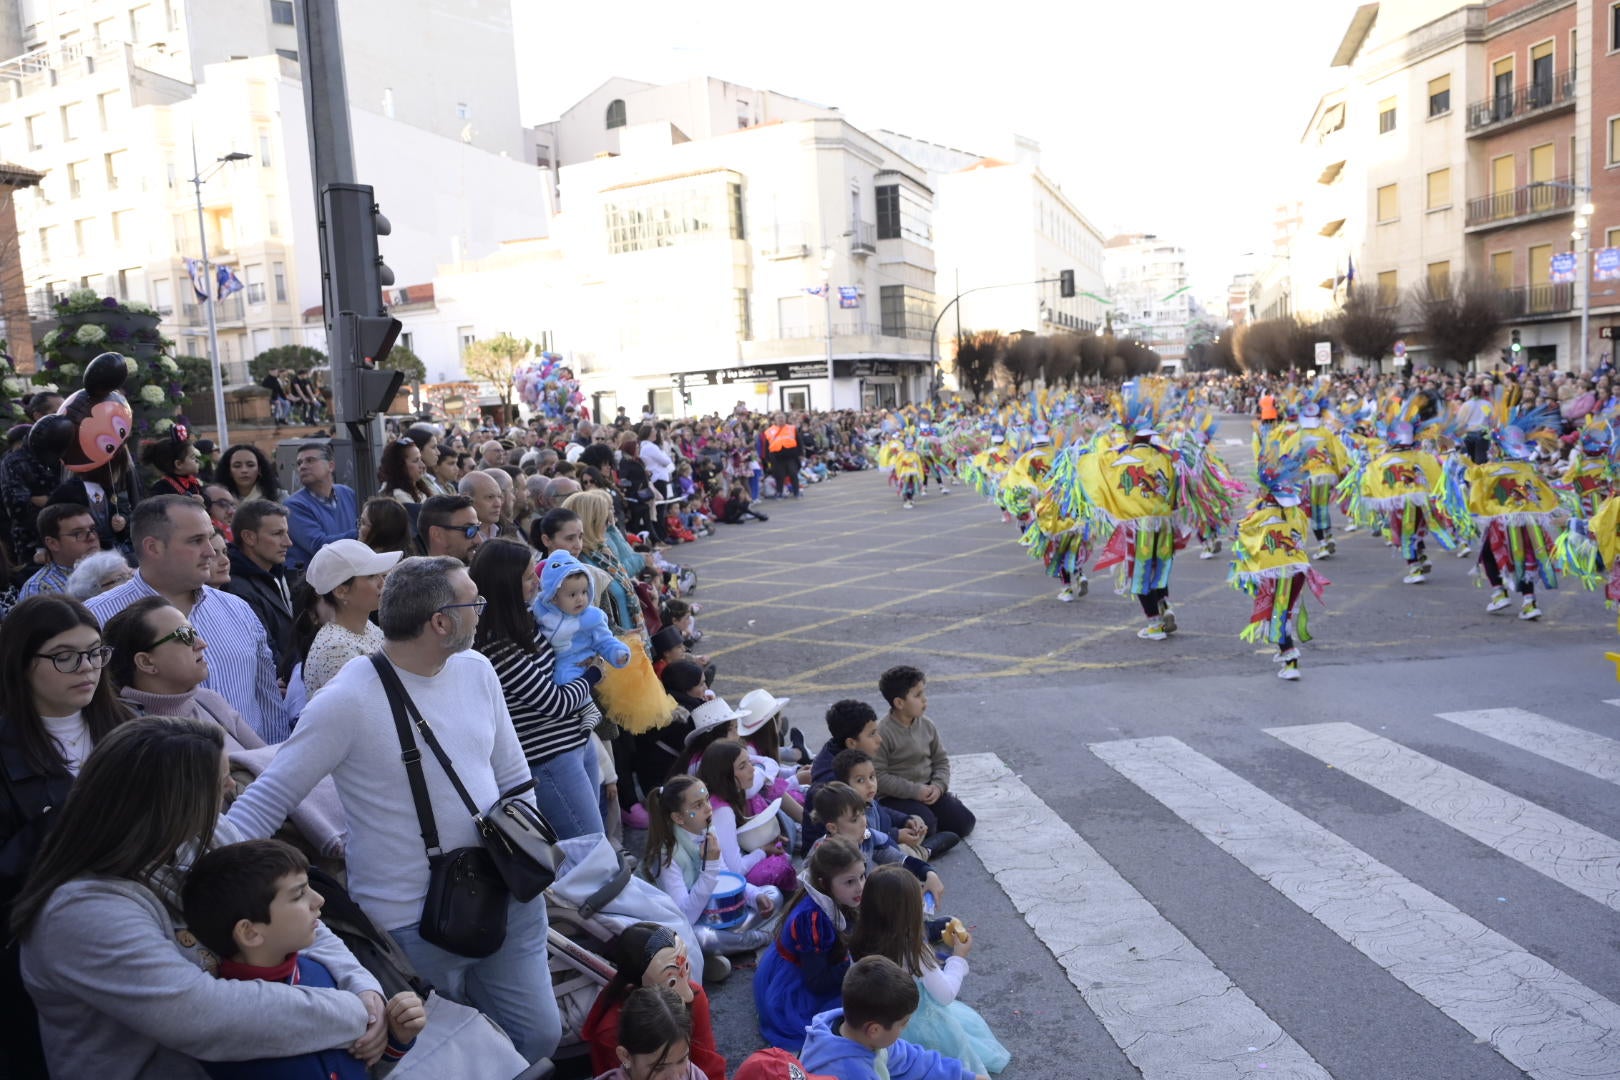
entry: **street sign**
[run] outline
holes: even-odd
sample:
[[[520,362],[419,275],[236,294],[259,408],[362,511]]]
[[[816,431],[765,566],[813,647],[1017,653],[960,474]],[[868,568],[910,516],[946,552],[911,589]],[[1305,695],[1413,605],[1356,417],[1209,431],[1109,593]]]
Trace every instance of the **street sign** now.
[[[1330,367],[1332,360],[1331,342],[1316,342],[1314,348],[1315,363],[1318,369]]]
[[[1405,359],[1407,352],[1407,347],[1404,340],[1397,340],[1394,344],[1392,349],[1393,355],[1396,359]]]
[[[1599,335],[1600,339],[1609,340],[1615,340],[1620,334],[1615,333],[1619,328],[1613,325],[1605,326],[1599,328]]]
[[[1561,252],[1552,254],[1550,266],[1550,283],[1571,283],[1575,280],[1576,256],[1574,252]]]

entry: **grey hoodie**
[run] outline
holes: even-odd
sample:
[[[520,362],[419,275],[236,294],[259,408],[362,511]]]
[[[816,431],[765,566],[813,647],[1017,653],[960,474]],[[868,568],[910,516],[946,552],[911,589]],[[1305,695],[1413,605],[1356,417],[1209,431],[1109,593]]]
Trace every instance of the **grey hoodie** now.
[[[257,981],[219,981],[202,966],[213,962],[154,890],[125,879],[79,878],[55,890],[20,949],[23,979],[38,1009],[41,1034],[53,1076],[121,1080],[207,1080],[196,1060],[244,1060],[285,1057],[348,1045],[364,1033],[367,1012],[357,993],[381,987],[324,926],[308,954],[326,966],[342,990],[324,989]],[[220,821],[218,844],[241,839],[227,821]]]

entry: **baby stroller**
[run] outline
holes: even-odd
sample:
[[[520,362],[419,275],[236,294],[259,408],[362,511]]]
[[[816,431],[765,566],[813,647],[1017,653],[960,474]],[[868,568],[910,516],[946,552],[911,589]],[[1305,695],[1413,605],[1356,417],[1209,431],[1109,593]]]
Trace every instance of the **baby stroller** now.
[[[617,971],[609,957],[620,932],[635,922],[647,921],[664,925],[696,945],[700,940],[673,900],[653,883],[635,875],[603,835],[593,834],[557,841],[565,857],[546,896],[549,922],[548,945],[553,986],[562,1018],[563,1037],[555,1056],[559,1061],[589,1055],[589,1048],[580,1033],[597,995]],[[695,946],[689,956],[694,982],[703,980],[703,956]]]

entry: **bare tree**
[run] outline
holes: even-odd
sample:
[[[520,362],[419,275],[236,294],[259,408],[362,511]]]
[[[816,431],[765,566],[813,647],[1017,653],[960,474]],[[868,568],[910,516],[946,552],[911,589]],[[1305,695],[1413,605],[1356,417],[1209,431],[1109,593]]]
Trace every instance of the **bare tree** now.
[[[1001,369],[1012,384],[1014,393],[1022,394],[1025,385],[1034,383],[1040,374],[1044,355],[1044,347],[1039,338],[1032,334],[1026,334],[1014,340],[1000,360]]]
[[[1314,366],[1314,345],[1328,337],[1327,327],[1320,323],[1292,316],[1257,321],[1245,327],[1235,343],[1238,359],[1244,371],[1263,373],[1281,372],[1296,369],[1302,370]]]
[[[1444,362],[1465,368],[1499,339],[1506,319],[1506,309],[1500,288],[1493,280],[1475,275],[1464,275],[1445,283],[1426,280],[1409,290],[1408,300],[1417,315],[1436,366]]]
[[[1008,348],[1007,339],[998,332],[986,331],[965,334],[954,361],[954,367],[959,387],[977,399],[982,397],[992,384],[996,366]]]
[[[1380,304],[1376,291],[1363,287],[1350,293],[1339,314],[1330,321],[1330,336],[1348,353],[1379,365],[1385,357],[1391,355],[1395,344],[1401,337],[1397,310]]]
[[[512,401],[515,374],[518,368],[533,349],[533,342],[527,339],[518,339],[504,332],[489,339],[475,342],[467,348],[463,363],[466,372],[475,379],[492,383],[502,400],[504,422],[512,423]]]

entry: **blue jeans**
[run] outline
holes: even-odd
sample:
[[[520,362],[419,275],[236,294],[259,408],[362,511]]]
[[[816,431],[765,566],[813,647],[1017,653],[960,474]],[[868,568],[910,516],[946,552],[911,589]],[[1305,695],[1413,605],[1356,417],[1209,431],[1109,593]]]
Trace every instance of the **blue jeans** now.
[[[588,740],[584,745],[531,766],[537,806],[562,840],[589,834],[602,834],[604,830],[599,804],[600,788],[600,769],[593,745]]]
[[[471,1006],[486,1014],[503,1028],[521,1054],[531,1063],[554,1053],[562,1036],[562,1023],[553,991],[547,956],[547,921],[545,901],[539,897],[528,903],[509,900],[507,936],[501,948],[488,958],[474,959],[457,955],[421,940],[417,924],[389,931],[411,960],[418,973],[446,997]]]

